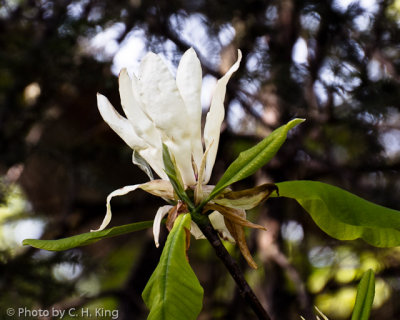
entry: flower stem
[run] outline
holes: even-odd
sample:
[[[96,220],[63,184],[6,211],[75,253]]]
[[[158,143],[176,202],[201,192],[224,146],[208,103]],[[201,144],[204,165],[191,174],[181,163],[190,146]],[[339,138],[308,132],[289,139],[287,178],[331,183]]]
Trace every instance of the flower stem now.
[[[204,220],[197,224],[199,227],[214,249],[217,255],[222,261],[228,270],[235,281],[239,289],[240,293],[248,303],[251,307],[259,319],[269,320],[271,319],[253,291],[245,279],[244,276],[237,263],[230,255],[223,245],[217,233],[207,218],[208,223],[204,223]],[[192,216],[196,222],[197,223],[196,218]]]

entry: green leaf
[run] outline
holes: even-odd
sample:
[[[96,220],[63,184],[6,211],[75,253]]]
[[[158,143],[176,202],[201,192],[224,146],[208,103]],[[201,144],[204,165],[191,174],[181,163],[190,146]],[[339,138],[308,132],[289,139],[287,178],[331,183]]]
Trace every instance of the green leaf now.
[[[179,215],[175,221],[174,226],[168,237],[158,265],[147,284],[142,294],[143,300],[150,310],[148,319],[155,320],[185,320],[196,319],[202,308],[203,290],[196,276],[188,263],[186,255],[186,233],[185,229],[189,230],[191,221],[190,213],[183,215]]]
[[[237,159],[230,165],[205,202],[210,200],[228,186],[251,175],[271,160],[280,148],[286,139],[288,131],[304,121],[304,119],[295,119],[275,130],[267,137],[253,147],[243,152],[241,152]]]
[[[373,271],[370,269],[364,273],[362,277],[358,286],[356,299],[355,304],[353,311],[351,320],[368,320],[372,306],[374,298],[375,292],[375,277]]]
[[[285,181],[277,184],[280,196],[294,199],[308,212],[319,227],[325,232],[331,236],[340,240],[353,240],[359,238],[363,239],[370,244],[379,247],[391,247],[400,245],[400,211],[398,211],[381,206],[368,201],[337,187],[324,183],[313,181]]]
[[[23,245],[29,245],[36,248],[51,251],[62,251],[81,246],[89,245],[98,241],[105,238],[109,238],[145,229],[152,227],[153,223],[153,220],[149,221],[146,221],[124,225],[111,228],[99,231],[85,233],[78,235],[66,238],[55,240],[50,240],[28,239],[23,240]]]
[[[192,209],[194,209],[194,205],[190,199],[187,195],[184,189],[182,180],[176,168],[174,161],[171,157],[171,155],[168,148],[164,143],[163,146],[163,152],[162,152],[164,167],[166,174],[167,174],[176,194],[177,194],[180,199],[184,202]]]

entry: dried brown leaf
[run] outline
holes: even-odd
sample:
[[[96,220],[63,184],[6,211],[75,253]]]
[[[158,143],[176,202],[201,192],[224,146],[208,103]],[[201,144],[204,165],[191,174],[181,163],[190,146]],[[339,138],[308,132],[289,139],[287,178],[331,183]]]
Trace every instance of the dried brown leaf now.
[[[231,221],[225,217],[224,218],[226,227],[228,229],[232,236],[235,240],[238,246],[240,251],[250,267],[254,269],[257,269],[258,267],[256,263],[253,259],[247,245],[244,230],[242,226],[235,224]]]
[[[252,188],[240,191],[231,191],[219,194],[213,201],[217,204],[232,208],[241,209],[247,210],[255,207],[268,198],[274,191],[278,192],[278,187],[274,184],[265,184]]]
[[[210,211],[208,210],[216,211],[220,212],[224,217],[231,221],[235,224],[242,226],[259,229],[265,230],[267,229],[263,226],[256,224],[253,223],[247,220],[246,219],[245,211],[241,209],[237,209],[226,207],[223,206],[218,204],[213,203],[209,203],[204,207],[204,211]]]

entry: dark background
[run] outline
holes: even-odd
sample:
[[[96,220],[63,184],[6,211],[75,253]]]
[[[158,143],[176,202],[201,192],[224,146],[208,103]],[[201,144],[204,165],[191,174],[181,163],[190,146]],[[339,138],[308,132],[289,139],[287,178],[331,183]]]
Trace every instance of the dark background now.
[[[200,51],[204,75],[219,78],[233,62],[238,48],[244,53],[241,67],[229,83],[226,101],[226,116],[212,182],[216,181],[239,152],[253,145],[275,128],[296,116],[308,119],[292,133],[276,157],[253,177],[234,185],[237,190],[265,182],[304,179],[324,181],[344,188],[369,200],[399,210],[400,90],[400,14],[398,1],[352,2],[284,0],[280,1],[243,0],[219,1],[202,0],[196,1],[110,1],[100,0],[66,1],[2,0],[0,4],[0,211],[0,318],[6,317],[3,311],[9,307],[34,309],[96,307],[119,310],[119,319],[144,319],[147,312],[139,295],[158,261],[161,250],[154,247],[151,232],[142,232],[102,241],[87,247],[51,254],[17,245],[16,235],[23,239],[43,225],[42,238],[53,239],[78,234],[98,227],[104,215],[106,194],[119,187],[146,181],[146,176],[131,163],[131,151],[101,119],[96,106],[96,92],[104,93],[120,110],[115,64],[112,73],[113,54],[102,50],[108,43],[126,46],[133,32],[141,32],[147,51],[164,53],[176,67],[183,52],[191,46]],[[356,286],[362,273],[372,267],[377,275],[375,305],[371,319],[400,319],[400,252],[397,248],[377,249],[358,241],[340,242],[325,235],[299,206],[290,200],[272,199],[249,214],[250,220],[267,225],[268,232],[248,231],[249,246],[261,268],[251,272],[233,246],[230,251],[239,260],[253,288],[275,319],[312,319],[315,304],[331,319],[348,319],[354,302]],[[239,295],[231,279],[206,242],[192,240],[190,261],[205,290],[204,307],[199,319],[249,319],[255,317]],[[152,219],[161,201],[141,191],[113,200],[113,225]],[[93,46],[91,40],[99,33],[115,28],[116,23],[119,27],[113,39],[100,39],[101,47]],[[307,57],[298,61],[300,44],[307,45]],[[188,32],[188,21],[198,23]]]

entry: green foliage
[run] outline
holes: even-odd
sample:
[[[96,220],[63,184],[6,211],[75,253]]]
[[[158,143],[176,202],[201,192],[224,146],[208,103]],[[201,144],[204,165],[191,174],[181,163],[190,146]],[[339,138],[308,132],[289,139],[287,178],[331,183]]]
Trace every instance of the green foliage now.
[[[228,186],[253,174],[260,168],[270,161],[280,148],[286,139],[288,131],[304,121],[304,119],[295,119],[291,121],[275,130],[263,140],[253,147],[245,151],[240,153],[239,157],[230,165],[211,193],[206,201],[210,200],[213,198]]]
[[[115,227],[99,231],[85,233],[78,235],[66,238],[54,240],[50,240],[28,239],[23,240],[23,245],[29,245],[36,248],[41,249],[52,251],[61,251],[66,250],[77,247],[91,244],[103,239],[117,236],[149,228],[153,225],[153,221],[144,221],[142,222],[134,223]]]
[[[174,226],[168,237],[158,265],[147,284],[142,294],[143,299],[150,310],[149,319],[164,320],[171,319],[178,320],[180,319],[185,320],[196,319],[202,308],[203,290],[196,276],[190,266],[187,259],[186,252],[187,230],[189,230],[191,218],[189,213],[184,215],[179,215],[175,221]]]
[[[361,238],[370,244],[379,247],[390,247],[400,245],[400,212],[372,203],[361,198],[342,189],[324,183],[313,181],[285,181],[277,184],[280,196],[294,199],[308,212],[319,227],[325,232],[331,236],[340,240],[350,240]]]
[[[375,279],[374,272],[370,269],[364,273],[362,277],[358,286],[356,300],[355,305],[353,311],[351,320],[368,320],[369,318],[370,312],[374,298],[375,292]]]

